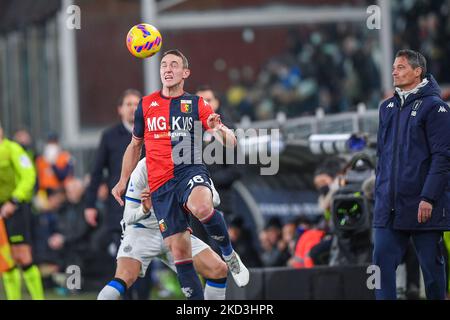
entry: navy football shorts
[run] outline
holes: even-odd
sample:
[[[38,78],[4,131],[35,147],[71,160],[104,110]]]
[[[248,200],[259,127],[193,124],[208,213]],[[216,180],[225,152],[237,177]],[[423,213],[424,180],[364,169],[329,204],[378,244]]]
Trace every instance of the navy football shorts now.
[[[191,168],[184,169],[182,173],[167,182],[152,193],[152,203],[155,214],[159,224],[159,228],[163,237],[164,238],[187,230],[191,231],[189,224],[189,212],[185,206],[189,196],[195,186],[206,186],[212,191],[209,174],[206,168],[196,166]]]

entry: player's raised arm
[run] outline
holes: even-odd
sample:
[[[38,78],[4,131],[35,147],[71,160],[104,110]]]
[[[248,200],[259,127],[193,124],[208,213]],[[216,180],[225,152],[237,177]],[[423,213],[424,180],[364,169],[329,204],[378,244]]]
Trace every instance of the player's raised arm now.
[[[122,163],[122,167],[120,179],[113,189],[110,191],[118,203],[122,206],[124,206],[124,203],[122,199],[122,196],[125,192],[128,180],[130,178],[131,174],[137,165],[141,155],[143,142],[144,132],[144,123],[142,107],[142,99],[136,110],[135,114],[133,134],[131,141],[126,150],[123,157]]]
[[[221,122],[220,115],[215,113],[214,112],[209,104],[205,103],[204,99],[200,97],[199,102],[199,115],[203,125],[205,129],[212,129],[214,135],[224,146],[229,147],[235,147],[237,143],[236,137],[232,131],[226,126]]]

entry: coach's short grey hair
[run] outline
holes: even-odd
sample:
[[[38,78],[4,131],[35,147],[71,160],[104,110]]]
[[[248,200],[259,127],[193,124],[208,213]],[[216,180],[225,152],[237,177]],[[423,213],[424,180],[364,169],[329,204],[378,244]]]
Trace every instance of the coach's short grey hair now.
[[[405,50],[399,50],[396,54],[396,58],[399,57],[405,57],[408,61],[408,62],[412,67],[414,69],[420,67],[422,70],[420,77],[422,81],[425,77],[427,72],[427,63],[426,59],[420,52],[408,49],[403,49]]]

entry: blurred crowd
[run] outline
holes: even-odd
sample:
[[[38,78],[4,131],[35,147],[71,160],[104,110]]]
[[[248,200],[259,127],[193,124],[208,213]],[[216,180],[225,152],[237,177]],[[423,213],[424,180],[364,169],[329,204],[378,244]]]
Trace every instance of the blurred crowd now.
[[[276,119],[281,112],[288,118],[314,114],[319,107],[326,113],[336,113],[356,110],[358,104],[363,104],[370,109],[376,109],[385,94],[381,89],[381,80],[380,67],[382,62],[379,41],[379,34],[357,24],[342,22],[335,24],[304,25],[300,28],[292,28],[288,34],[286,50],[281,54],[270,59],[256,75],[251,68],[244,68],[240,71],[230,72],[231,86],[226,92],[227,102],[232,108],[236,121],[240,121],[244,115],[251,120],[261,120]],[[445,100],[450,100],[450,90],[444,86],[450,83],[450,76],[447,71],[450,67],[449,57],[450,51],[450,20],[449,16],[450,6],[447,0],[429,1],[421,0],[417,1],[402,0],[391,2],[393,9],[393,23],[394,51],[410,48],[422,52],[428,60],[429,70],[444,87],[443,94]]]
[[[420,51],[426,57],[429,64],[428,69],[440,83],[450,83],[450,76],[447,71],[450,67],[450,62],[448,58],[450,51],[450,43],[448,40],[450,36],[450,20],[449,16],[450,8],[450,3],[445,0],[428,1],[422,0],[416,1],[400,0],[398,1],[392,1],[394,20],[394,46],[396,50],[409,48]]]
[[[357,104],[364,103],[370,108],[376,108],[381,97],[380,90],[380,73],[377,61],[379,50],[376,33],[369,33],[367,29],[351,23],[337,23],[339,24],[307,25],[289,31],[287,41],[287,50],[282,54],[272,58],[263,66],[258,74],[254,76],[252,70],[244,68],[241,73],[230,73],[233,84],[226,93],[228,103],[233,109],[237,119],[246,116],[253,120],[261,120],[274,119],[281,111],[288,117],[295,117],[314,114],[318,107],[322,108],[326,113],[335,113],[355,110]]]

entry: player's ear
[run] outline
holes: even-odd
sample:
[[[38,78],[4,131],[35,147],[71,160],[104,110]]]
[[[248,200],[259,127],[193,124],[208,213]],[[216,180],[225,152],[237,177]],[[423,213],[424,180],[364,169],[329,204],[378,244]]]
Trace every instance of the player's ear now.
[[[190,69],[184,69],[183,72],[183,79],[187,79],[190,75]]]
[[[414,69],[415,76],[417,77],[421,75],[422,74],[422,70],[424,70],[420,67],[416,67],[418,68]]]

